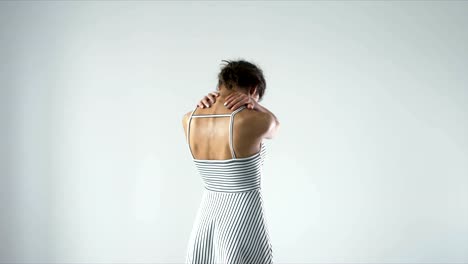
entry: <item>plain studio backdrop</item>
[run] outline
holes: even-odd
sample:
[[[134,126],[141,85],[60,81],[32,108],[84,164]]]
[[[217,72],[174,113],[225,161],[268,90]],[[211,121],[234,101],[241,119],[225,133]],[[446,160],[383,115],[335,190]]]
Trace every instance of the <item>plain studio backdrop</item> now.
[[[275,140],[265,140],[268,150],[264,165],[262,185],[265,210],[276,263],[468,263],[468,2],[460,1],[272,1],[268,2],[160,1],[1,1],[0,6],[0,84],[1,100],[0,263],[180,263],[184,261],[189,235],[201,198],[203,185],[189,154],[181,120],[205,94],[215,90],[222,59],[244,59],[257,63],[264,71],[268,86],[262,104],[277,114],[282,126]]]

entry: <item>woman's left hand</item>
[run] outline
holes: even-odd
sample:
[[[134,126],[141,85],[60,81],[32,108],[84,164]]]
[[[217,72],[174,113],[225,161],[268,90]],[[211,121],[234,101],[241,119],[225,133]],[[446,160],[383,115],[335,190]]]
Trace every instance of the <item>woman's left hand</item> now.
[[[243,93],[237,92],[233,92],[226,97],[224,105],[229,109],[234,110],[235,110],[244,105],[246,105],[248,109],[255,109],[257,103],[253,98],[252,96]]]

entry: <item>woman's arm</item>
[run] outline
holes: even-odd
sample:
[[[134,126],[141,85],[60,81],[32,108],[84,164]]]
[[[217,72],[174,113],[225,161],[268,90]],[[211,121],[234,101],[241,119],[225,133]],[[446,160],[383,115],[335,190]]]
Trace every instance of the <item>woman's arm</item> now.
[[[275,126],[279,126],[280,123],[276,116],[270,111],[265,107],[259,104],[258,102],[254,101],[254,110],[255,110],[266,113],[272,116],[272,120],[274,121]]]
[[[265,132],[263,137],[268,139],[272,139],[276,134],[279,128],[280,124],[280,123],[276,116],[270,111],[265,107],[259,104],[258,102],[254,101],[254,106],[253,110],[256,110],[260,112],[264,113],[264,117],[263,117],[260,122],[264,125],[261,126],[265,128],[263,129]]]

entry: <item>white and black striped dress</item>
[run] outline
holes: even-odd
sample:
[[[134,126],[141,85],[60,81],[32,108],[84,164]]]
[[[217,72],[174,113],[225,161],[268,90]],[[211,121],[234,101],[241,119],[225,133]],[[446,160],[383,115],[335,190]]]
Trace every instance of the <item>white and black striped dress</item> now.
[[[208,264],[212,263],[253,264],[273,264],[273,253],[267,226],[264,215],[263,202],[261,191],[261,183],[262,167],[266,151],[265,146],[262,141],[260,151],[253,155],[243,158],[236,158],[232,145],[232,134],[234,115],[247,107],[243,106],[229,114],[207,115],[193,115],[194,109],[188,121],[187,132],[187,141],[189,149],[198,172],[202,179],[205,187],[201,203],[194,222],[188,245],[186,257],[186,263],[199,263]],[[204,117],[230,117],[229,142],[233,159],[222,160],[205,160],[195,159],[190,148],[190,123],[193,118],[201,118]]]

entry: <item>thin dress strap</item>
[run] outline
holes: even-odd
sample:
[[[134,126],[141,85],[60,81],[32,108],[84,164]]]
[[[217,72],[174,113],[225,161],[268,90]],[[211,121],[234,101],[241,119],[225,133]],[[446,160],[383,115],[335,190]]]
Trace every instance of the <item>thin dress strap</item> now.
[[[187,131],[187,142],[188,148],[192,157],[192,159],[196,159],[195,158],[190,147],[190,126],[192,118],[213,117],[230,117],[229,136],[229,143],[231,151],[232,157],[234,159],[236,158],[235,153],[233,147],[233,136],[232,138],[233,130],[233,118],[235,114],[236,114],[247,107],[244,105],[229,114],[214,114],[198,115],[194,115],[195,110],[197,109],[198,105],[197,105],[193,111],[191,113],[188,120]]]
[[[229,135],[230,142],[230,146],[232,155],[232,159],[234,159],[236,158],[235,153],[233,147],[233,127],[234,115],[236,114],[245,108],[247,107],[244,104],[243,106],[232,112],[230,118],[230,137]]]
[[[190,127],[191,121],[193,117],[193,114],[198,107],[198,104],[193,111],[192,111],[188,120],[187,133],[187,142],[188,148],[192,157],[192,159],[195,159],[191,150],[190,145]]]

